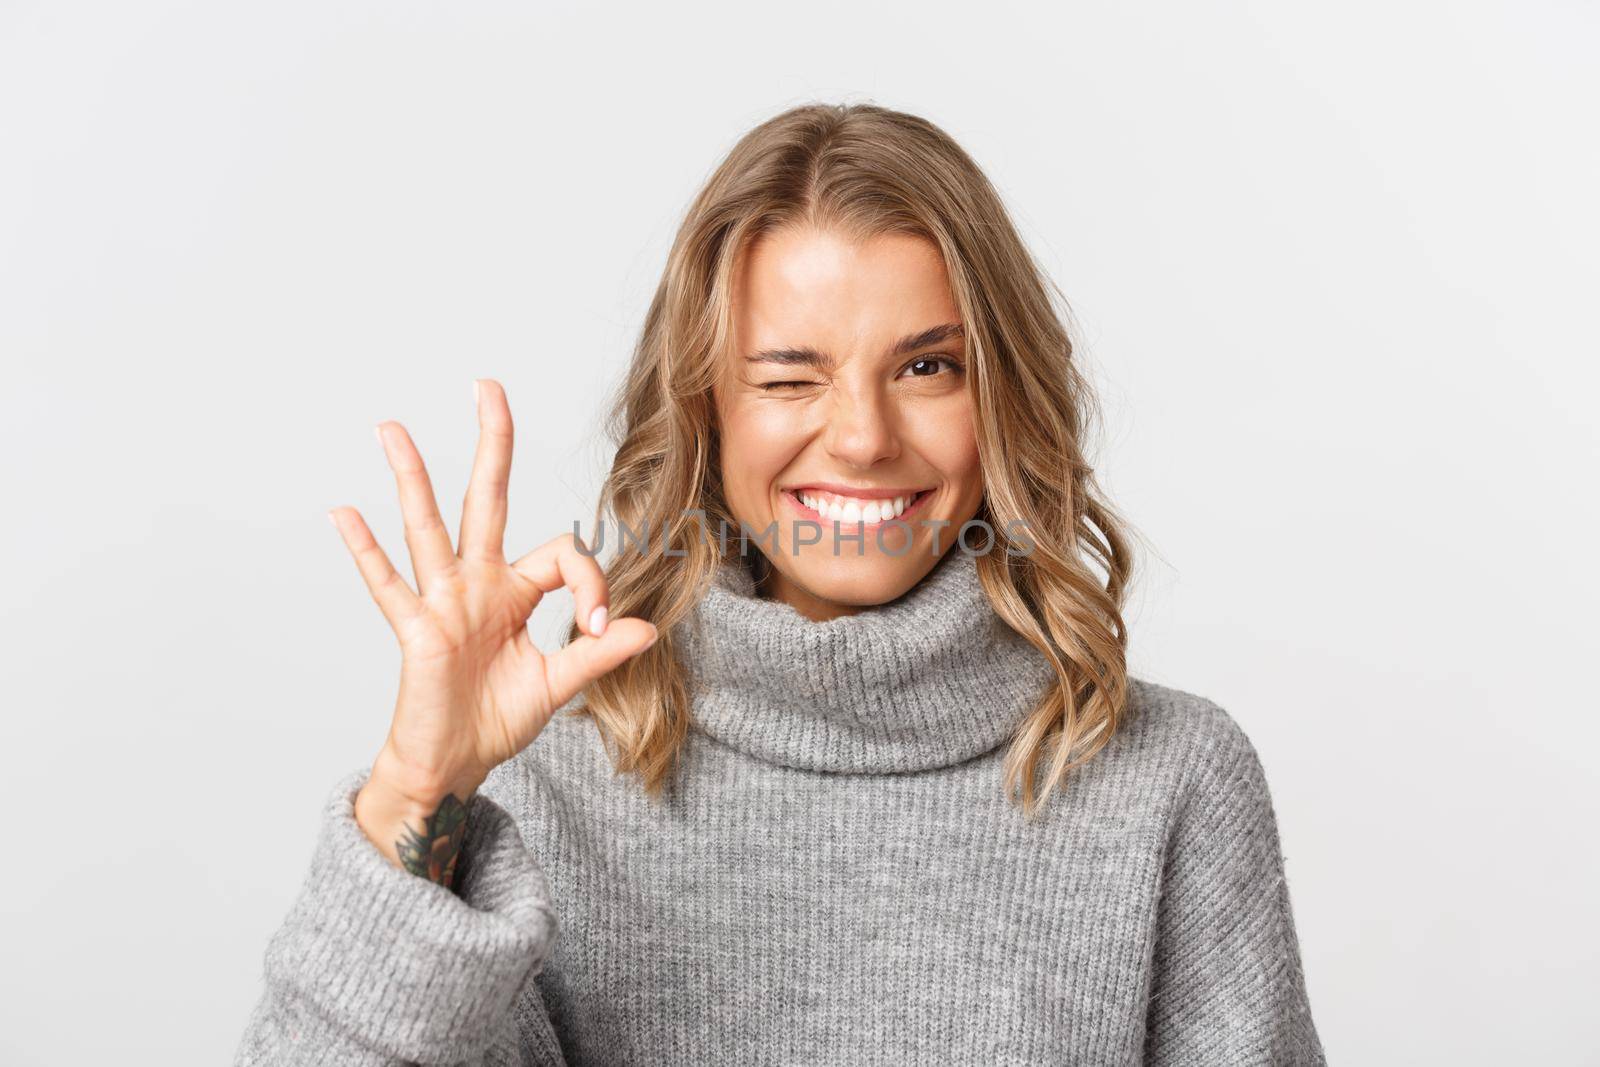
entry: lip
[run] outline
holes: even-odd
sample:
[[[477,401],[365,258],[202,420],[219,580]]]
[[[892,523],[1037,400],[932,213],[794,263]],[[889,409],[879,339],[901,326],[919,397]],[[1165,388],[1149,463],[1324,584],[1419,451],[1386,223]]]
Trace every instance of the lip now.
[[[782,495],[801,518],[821,524],[825,528],[832,523],[841,526],[853,525],[867,529],[873,529],[892,521],[904,521],[923,510],[927,502],[935,493],[934,489],[911,490],[901,489],[893,491],[890,495],[905,495],[915,497],[901,514],[891,519],[868,523],[860,521],[848,523],[843,520],[833,520],[804,504],[798,496],[798,491],[814,489],[862,499],[882,499],[879,493],[889,493],[889,490],[873,490],[871,496],[860,490],[847,493],[832,489],[822,483],[807,483],[796,487],[781,490]]]
[[[805,490],[816,490],[840,496],[874,500],[891,499],[898,496],[911,497],[918,493],[932,491],[925,487],[912,486],[894,487],[852,487],[837,483],[809,482],[782,487],[784,492],[795,493]]]

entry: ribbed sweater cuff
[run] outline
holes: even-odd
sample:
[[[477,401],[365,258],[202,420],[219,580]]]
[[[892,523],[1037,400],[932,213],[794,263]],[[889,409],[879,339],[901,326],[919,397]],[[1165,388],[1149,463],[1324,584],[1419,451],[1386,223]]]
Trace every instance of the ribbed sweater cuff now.
[[[290,915],[267,947],[265,981],[281,996],[290,996],[339,1031],[378,1051],[410,1061],[451,1062],[474,1059],[511,1020],[513,1004],[553,950],[557,930],[547,882],[509,813],[480,792],[470,803],[460,883],[454,891],[399,869],[384,858],[354,820],[354,800],[371,771],[367,767],[342,778],[328,797],[310,869]]]

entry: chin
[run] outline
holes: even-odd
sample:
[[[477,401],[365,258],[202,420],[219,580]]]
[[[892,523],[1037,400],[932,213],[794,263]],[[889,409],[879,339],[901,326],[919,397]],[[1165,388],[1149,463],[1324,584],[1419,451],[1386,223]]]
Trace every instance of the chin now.
[[[898,599],[916,585],[928,568],[919,568],[918,563],[930,562],[914,551],[898,558],[870,552],[864,556],[844,555],[836,557],[821,552],[811,559],[806,552],[786,560],[786,569],[794,582],[802,586],[815,597],[837,604],[855,607],[871,607]]]

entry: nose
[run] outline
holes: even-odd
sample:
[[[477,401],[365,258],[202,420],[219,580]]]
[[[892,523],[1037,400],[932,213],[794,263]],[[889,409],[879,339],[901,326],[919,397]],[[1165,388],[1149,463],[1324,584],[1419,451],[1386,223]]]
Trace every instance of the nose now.
[[[824,435],[824,446],[831,455],[842,463],[864,469],[898,456],[899,448],[896,415],[888,401],[876,390],[869,388],[856,391],[835,390]]]

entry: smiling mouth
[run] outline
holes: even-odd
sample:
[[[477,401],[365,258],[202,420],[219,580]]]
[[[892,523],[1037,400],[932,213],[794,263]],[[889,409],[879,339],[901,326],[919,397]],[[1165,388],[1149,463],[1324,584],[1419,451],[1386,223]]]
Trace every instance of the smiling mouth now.
[[[877,498],[846,496],[802,487],[797,490],[782,490],[783,494],[803,518],[825,524],[832,522],[872,527],[894,519],[902,519],[920,509],[933,494],[934,490],[919,490],[908,496]]]

